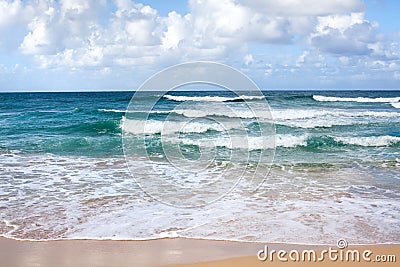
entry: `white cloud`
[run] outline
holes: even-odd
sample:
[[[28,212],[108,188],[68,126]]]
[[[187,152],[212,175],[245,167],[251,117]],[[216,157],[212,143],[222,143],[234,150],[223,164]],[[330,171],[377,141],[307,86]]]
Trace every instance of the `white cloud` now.
[[[364,8],[359,1],[307,1],[301,4],[291,1],[247,1],[223,0],[219,1],[209,0],[189,0],[190,13],[185,15],[172,12],[166,17],[160,16],[157,11],[149,6],[126,0],[115,0],[116,11],[105,18],[99,18],[99,12],[106,6],[105,1],[85,0],[71,0],[51,1],[39,0],[41,8],[31,12],[34,16],[27,25],[28,31],[19,47],[24,54],[34,55],[42,67],[57,66],[101,66],[110,67],[114,65],[125,66],[140,64],[152,64],[156,62],[204,59],[220,60],[239,53],[246,53],[247,44],[270,44],[279,43],[290,44],[297,37],[304,37],[312,31],[317,21],[316,15],[355,11]],[[333,50],[322,43],[330,34],[318,29],[313,42],[329,51]],[[333,29],[340,29],[340,25],[332,26],[338,20],[334,18],[320,18],[319,27],[325,24]],[[23,4],[19,2],[16,9],[23,9]],[[318,34],[323,34],[324,39],[320,40]],[[343,20],[343,24],[349,23]]]
[[[295,17],[281,16],[277,13],[273,14],[264,12],[256,7],[247,3],[241,3],[241,1],[227,0],[220,1],[206,0],[191,0],[190,4],[192,15],[194,38],[198,41],[194,44],[201,45],[216,43],[227,45],[234,44],[243,44],[243,42],[252,43],[290,43],[295,35],[304,33],[312,28],[313,20],[307,17]]]
[[[20,47],[23,53],[28,54],[45,54],[49,53],[56,52],[56,43],[58,39],[59,32],[51,26],[55,18],[54,8],[50,7],[41,18],[37,17],[30,22],[28,26],[32,31],[27,34],[24,39]]]
[[[372,23],[364,19],[364,13],[353,13],[349,15],[335,15],[317,18],[319,22],[314,33],[311,34],[310,39],[310,43],[319,50],[337,55],[366,55],[371,53],[374,51],[369,47],[378,41],[377,30],[378,25],[376,23]]]
[[[40,5],[34,7],[31,5],[18,0],[16,1],[10,1],[0,0],[0,48],[5,48],[9,50],[13,50],[16,46],[17,47],[24,37],[26,33],[27,29],[27,25],[32,19],[37,11],[40,10]]]
[[[34,15],[27,25],[28,30],[19,46],[23,54],[34,55],[42,67],[57,66],[70,66],[74,64],[78,66],[122,65],[152,63],[169,59],[177,61],[192,59],[205,59],[220,60],[243,50],[247,43],[290,43],[297,34],[307,32],[312,28],[312,18],[293,18],[265,15],[252,8],[231,0],[216,1],[206,0],[191,0],[190,5],[191,13],[184,16],[173,11],[166,17],[162,17],[151,7],[126,0],[116,0],[116,11],[107,18],[99,18],[98,12],[105,5],[104,1],[64,0],[59,2],[40,0],[40,10],[35,10]],[[101,23],[101,19],[106,19],[107,23]],[[95,51],[101,51],[94,56]]]
[[[271,15],[276,16],[323,16],[333,14],[343,14],[351,12],[359,12],[364,10],[364,5],[362,1],[358,0],[326,0],[322,1],[318,0],[305,0],[301,1],[285,0],[276,1],[274,0],[238,0],[238,2],[260,12]]]
[[[388,40],[383,39],[378,42],[371,44],[369,44],[369,48],[373,50],[373,52],[372,56],[375,58],[387,61],[400,60],[400,45],[398,41]],[[396,39],[399,40],[400,38]]]
[[[53,55],[61,52],[65,49],[72,49],[86,45],[89,37],[99,28],[98,23],[98,12],[104,1],[69,0],[51,1],[39,0],[39,4],[35,11],[35,15],[27,25],[29,31],[24,38],[20,46],[21,51],[25,54],[40,55]]]
[[[108,20],[107,27],[101,27],[99,12],[104,6],[104,1],[64,0],[59,3],[55,2],[49,2],[46,11],[39,14],[33,18],[27,27],[30,29],[20,46],[21,51],[26,54],[34,55],[42,68],[66,66],[70,68],[83,67],[122,65],[128,65],[133,62],[146,62],[146,53],[147,47],[161,44],[161,39],[157,31],[159,26],[157,12],[148,6],[134,4],[130,1],[117,1],[119,8]]]
[[[264,76],[268,76],[267,77],[271,75],[273,73],[274,69],[272,65],[273,64],[267,64],[264,69]]]
[[[254,64],[254,59],[252,54],[246,54],[243,60],[243,61],[246,66],[250,66],[253,62]]]
[[[151,7],[140,4],[130,4],[129,7],[125,0],[123,4],[119,4],[120,9],[117,10],[115,18],[111,20],[111,27],[112,31],[108,30],[108,34],[117,38],[122,42],[129,42],[133,45],[142,46],[146,46],[157,45],[161,43],[161,29],[158,28],[162,26],[158,20],[160,19],[156,10],[151,8]]]
[[[397,76],[400,64],[400,51],[398,36],[390,39],[379,33],[379,24],[366,20],[363,11],[365,7],[361,0],[328,0],[324,1],[310,0],[301,1],[285,0],[280,1],[264,0],[188,0],[189,14],[180,14],[174,11],[165,16],[160,15],[157,10],[149,6],[130,0],[116,0],[112,1],[100,0],[34,0],[20,1],[0,0],[0,35],[9,37],[0,39],[0,49],[11,46],[15,53],[21,53],[27,58],[36,60],[37,66],[47,69],[54,68],[62,70],[84,70],[101,75],[112,75],[122,70],[152,68],[160,69],[164,66],[189,60],[212,60],[240,66],[250,73],[257,72],[263,77],[282,79],[289,73],[303,79],[302,74],[327,80],[336,75],[362,77],[373,72],[378,74],[384,72],[393,79]],[[19,62],[11,62],[8,67]]]
[[[31,5],[25,5],[19,0],[10,2],[11,1],[0,1],[0,29],[3,29],[9,27],[15,26],[19,24],[23,24],[28,22],[33,16],[35,11]]]
[[[165,20],[167,31],[163,32],[162,43],[162,47],[165,49],[174,49],[178,48],[179,44],[186,38],[184,37],[189,35],[188,31],[187,26],[190,22],[190,15],[183,17],[179,14],[175,12],[171,12]]]
[[[349,63],[349,57],[344,56],[340,56],[342,57],[339,57],[339,60],[342,65],[348,65]]]
[[[306,58],[309,56],[310,52],[308,51],[304,51],[298,58],[296,61],[296,66],[299,67],[306,62]]]

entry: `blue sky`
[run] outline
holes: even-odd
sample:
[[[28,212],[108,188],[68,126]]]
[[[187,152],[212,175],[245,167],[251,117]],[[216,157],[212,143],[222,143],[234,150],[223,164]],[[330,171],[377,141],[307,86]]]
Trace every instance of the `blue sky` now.
[[[138,1],[122,0],[24,0],[0,0],[0,92],[11,91],[72,91],[95,90],[134,90],[150,76],[166,67],[183,62],[198,60],[214,61],[227,64],[240,70],[250,77],[263,89],[398,89],[400,84],[400,19],[397,14],[400,9],[400,1],[378,0],[328,0],[324,1],[310,0],[301,1],[243,0]]]

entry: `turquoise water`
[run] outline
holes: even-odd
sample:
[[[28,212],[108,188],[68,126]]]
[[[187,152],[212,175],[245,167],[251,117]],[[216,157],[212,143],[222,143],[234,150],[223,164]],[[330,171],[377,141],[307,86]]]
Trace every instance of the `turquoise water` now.
[[[263,91],[270,107],[276,132],[275,141],[276,149],[270,177],[254,195],[241,191],[241,186],[214,205],[193,209],[183,209],[166,206],[155,201],[140,190],[132,178],[136,175],[150,180],[153,175],[163,175],[178,183],[194,185],[206,177],[184,175],[167,165],[166,151],[178,143],[186,159],[197,160],[201,157],[205,142],[210,141],[215,145],[216,165],[207,170],[210,177],[218,177],[222,167],[236,152],[235,167],[229,170],[231,176],[238,176],[243,168],[257,161],[261,151],[272,149],[259,141],[259,128],[272,126],[269,116],[254,119],[245,108],[245,101],[229,92],[219,91],[171,92],[164,96],[156,92],[149,92],[136,99],[134,108],[125,114],[133,92],[49,93],[0,93],[0,180],[0,210],[1,214],[0,231],[5,236],[29,239],[76,238],[112,238],[145,239],[166,236],[179,236],[256,241],[288,241],[304,243],[330,242],[342,237],[354,242],[400,242],[400,111],[399,107],[400,91]],[[136,156],[134,174],[129,174],[124,158],[122,141],[123,133],[132,137],[132,145],[140,147],[140,135],[146,139],[146,154]],[[246,139],[245,145],[229,142],[232,132],[236,137]],[[248,97],[246,101],[258,106],[265,99]],[[163,122],[168,119],[173,122],[171,129],[163,133]],[[150,114],[144,112],[155,99],[159,99]],[[233,115],[220,108],[221,103],[235,111]],[[287,229],[304,233],[287,237]],[[141,156],[148,156],[155,161],[142,161]],[[235,123],[239,120],[245,131],[241,131]],[[220,122],[229,125],[229,129],[221,128]],[[152,183],[156,191],[165,190]],[[145,131],[139,127],[147,120]],[[352,225],[346,229],[343,224]],[[250,152],[250,160],[245,152]]]
[[[397,158],[400,144],[399,118],[400,111],[389,103],[400,100],[399,91],[376,92],[350,91],[314,92],[264,92],[272,111],[276,126],[278,154],[275,162],[326,162],[347,162],[351,159],[357,161],[389,161]],[[2,126],[0,130],[0,150],[16,150],[29,153],[52,153],[58,155],[92,156],[97,157],[122,155],[121,138],[121,121],[133,93],[128,92],[95,93],[14,93],[0,94],[1,105],[0,120]],[[212,96],[227,97],[226,104],[239,107],[243,102],[229,102],[229,92],[174,92],[170,95],[188,96],[189,102],[195,108],[205,103],[212,108],[212,101],[203,102],[202,97]],[[157,134],[157,122],[162,122],[179,103],[186,99],[178,97],[178,101],[164,97],[154,109],[165,113],[151,113],[148,119],[155,122],[150,132]],[[207,121],[203,121],[198,129],[189,129],[186,134],[190,137],[205,135],[209,136],[218,135],[219,131],[207,126]],[[213,109],[209,114],[192,112],[192,114],[174,113],[178,122],[181,117],[195,117],[220,118],[224,116]],[[147,97],[138,101],[145,107],[157,94],[150,93]],[[242,118],[251,133],[253,119],[247,118],[248,114],[243,114]],[[138,120],[146,120],[146,115],[139,112],[130,116]],[[317,101],[312,97],[327,95],[338,99],[324,99]],[[341,102],[339,98],[354,98],[353,101]],[[190,97],[194,97],[195,101],[190,101]]]

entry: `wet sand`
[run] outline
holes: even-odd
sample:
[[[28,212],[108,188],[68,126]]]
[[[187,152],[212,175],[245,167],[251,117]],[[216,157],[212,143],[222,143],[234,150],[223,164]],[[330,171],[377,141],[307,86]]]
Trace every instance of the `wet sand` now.
[[[256,256],[240,257],[221,260],[204,262],[189,264],[174,265],[174,267],[225,267],[260,266],[273,266],[278,267],[295,266],[299,267],[304,266],[304,267],[313,266],[339,266],[337,267],[350,266],[358,267],[367,266],[392,266],[390,267],[399,266],[400,256],[400,245],[371,245],[367,246],[357,246],[349,247],[348,250],[353,250],[358,249],[361,253],[365,250],[369,250],[374,252],[370,262],[362,261],[359,262],[350,260],[348,261],[331,261],[327,259],[325,261],[313,262],[297,262],[291,261],[283,262],[276,259],[276,258],[272,261],[267,260],[265,261],[260,261]],[[393,262],[378,262],[374,260],[376,255],[380,256],[385,255],[387,259],[389,255],[393,255],[396,257],[391,259]],[[290,250],[294,249],[296,246],[287,243],[286,247]],[[317,254],[318,256],[321,251],[317,250]],[[350,255],[349,259],[352,259]]]
[[[369,263],[363,262],[355,264],[332,262],[328,261],[315,263],[304,262],[300,263],[286,262],[281,262],[275,259],[272,262],[268,259],[264,262],[258,260],[257,255],[258,251],[265,248],[266,243],[253,243],[174,238],[139,241],[86,240],[31,241],[21,241],[4,238],[0,238],[0,265],[8,267],[17,266],[147,266],[265,266],[338,266],[345,264],[349,266],[397,266],[400,259],[400,245],[377,245],[356,247],[362,249],[370,249],[374,254],[395,255],[398,263]],[[295,249],[299,250],[312,249],[318,250],[327,249],[329,246],[315,246],[288,244],[268,244],[268,250],[284,250],[288,252]],[[333,244],[331,248],[337,248]]]

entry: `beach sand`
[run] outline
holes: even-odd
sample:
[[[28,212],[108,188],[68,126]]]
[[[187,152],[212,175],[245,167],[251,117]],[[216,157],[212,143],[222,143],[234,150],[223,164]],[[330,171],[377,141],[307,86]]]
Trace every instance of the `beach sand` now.
[[[305,262],[301,263],[270,261],[261,262],[257,258],[257,252],[265,247],[266,243],[256,243],[221,241],[175,238],[171,238],[141,241],[81,240],[37,241],[21,241],[4,238],[0,238],[0,266],[10,267],[15,266],[115,266],[217,266],[339,266],[397,266],[400,259],[400,245],[380,245],[349,247],[349,249],[357,248],[361,251],[368,249],[373,251],[374,255],[395,255],[398,263],[359,263],[355,264],[343,263],[333,263],[329,261],[314,263]],[[312,246],[289,244],[268,244],[268,250],[284,250],[288,252],[295,249],[299,250],[312,249],[319,250],[326,249],[330,246]],[[331,247],[336,250],[336,245]]]
[[[259,261],[256,256],[239,257],[235,258],[230,258],[222,260],[203,262],[196,263],[190,264],[184,264],[174,265],[174,267],[231,267],[254,266],[274,266],[278,267],[293,266],[339,266],[353,266],[357,267],[368,266],[399,266],[400,249],[400,245],[372,245],[370,246],[359,246],[349,247],[349,251],[350,250],[360,249],[361,253],[365,250],[370,250],[374,252],[374,255],[394,255],[396,260],[391,262],[378,262],[374,261],[368,262],[338,261],[334,262],[327,260],[320,262],[292,262],[294,261],[283,262],[278,260],[270,261]],[[285,245],[289,251],[296,247],[290,244]],[[317,255],[319,255],[320,251],[317,251]],[[375,258],[371,255],[371,259]]]

